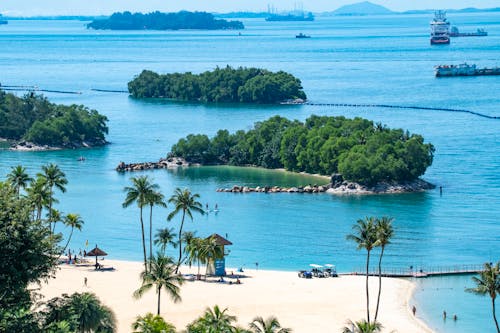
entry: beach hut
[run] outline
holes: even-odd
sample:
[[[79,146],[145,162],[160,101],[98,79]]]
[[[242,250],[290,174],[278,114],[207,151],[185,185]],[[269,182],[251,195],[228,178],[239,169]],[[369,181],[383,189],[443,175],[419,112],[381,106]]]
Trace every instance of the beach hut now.
[[[218,234],[215,233],[208,237],[207,238],[207,239],[211,238],[215,238],[216,242],[218,246],[222,247],[222,253],[224,253],[224,257],[220,259],[218,259],[209,263],[207,267],[207,274],[210,275],[220,276],[224,276],[226,275],[225,268],[225,256],[229,253],[226,253],[225,248],[225,246],[232,245],[232,242],[231,242]]]
[[[96,258],[96,265],[95,263],[96,269],[99,267],[98,260],[98,256],[107,256],[107,253],[99,248],[98,248],[97,244],[96,247],[90,251],[86,253],[86,256],[95,256]]]

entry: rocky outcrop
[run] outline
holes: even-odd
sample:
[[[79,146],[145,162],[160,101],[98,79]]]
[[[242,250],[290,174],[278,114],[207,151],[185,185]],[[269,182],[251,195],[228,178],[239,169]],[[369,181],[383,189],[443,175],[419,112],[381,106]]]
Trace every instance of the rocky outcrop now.
[[[124,162],[120,162],[118,166],[116,167],[116,171],[122,172],[133,171],[137,171],[155,169],[163,169],[192,166],[194,164],[188,163],[185,159],[176,157],[169,157],[167,158],[162,158],[157,162],[153,162],[133,163],[127,164]]]
[[[71,142],[60,146],[42,145],[22,140],[20,141],[11,142],[9,150],[22,151],[41,151],[54,150],[69,149],[90,148],[98,146],[102,146],[108,143],[107,141],[103,140],[94,141],[90,142],[91,141]]]
[[[251,193],[255,192],[260,193],[319,193],[326,192],[328,188],[328,185],[319,185],[314,184],[301,187],[294,187],[262,186],[258,186],[254,188],[251,187],[235,185],[231,188],[221,188],[217,189],[217,192],[245,193]]]

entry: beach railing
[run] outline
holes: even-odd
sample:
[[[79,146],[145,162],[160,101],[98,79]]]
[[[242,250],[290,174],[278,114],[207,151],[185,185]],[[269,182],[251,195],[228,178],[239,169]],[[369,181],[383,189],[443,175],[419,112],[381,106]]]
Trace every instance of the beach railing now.
[[[409,266],[405,268],[399,267],[383,268],[380,275],[387,277],[421,277],[436,276],[449,275],[472,274],[480,272],[483,268],[483,264],[466,264],[462,265],[434,266]],[[362,275],[366,274],[366,270],[363,268],[359,268],[350,273],[354,275]],[[375,276],[379,274],[377,268],[370,268],[369,275]]]

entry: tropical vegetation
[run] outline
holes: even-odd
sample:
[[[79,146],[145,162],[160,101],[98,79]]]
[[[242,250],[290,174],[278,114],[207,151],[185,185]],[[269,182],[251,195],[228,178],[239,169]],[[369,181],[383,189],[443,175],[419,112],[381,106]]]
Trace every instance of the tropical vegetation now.
[[[145,70],[128,83],[128,88],[131,95],[137,98],[164,98],[182,101],[193,101],[209,103],[250,103],[269,104],[282,102],[287,100],[300,98],[305,100],[306,96],[302,89],[301,81],[290,74],[283,71],[273,72],[263,69],[225,66],[225,68],[217,68],[212,71],[207,71],[200,74],[185,73],[159,74],[149,70]]]
[[[367,185],[373,185],[380,182],[398,182],[414,180],[425,173],[426,169],[432,164],[434,148],[432,144],[424,142],[424,138],[417,134],[411,134],[400,129],[390,129],[384,126],[362,118],[348,119],[344,117],[317,116],[312,114],[305,122],[292,121],[277,115],[265,121],[258,122],[248,131],[239,130],[232,134],[225,130],[219,130],[213,138],[200,134],[190,134],[173,145],[170,155],[183,158],[190,162],[205,164],[226,164],[240,166],[252,165],[267,168],[284,168],[290,171],[315,173],[326,175],[341,173],[344,179]]]
[[[484,268],[479,274],[479,276],[472,277],[473,282],[475,283],[476,287],[466,289],[466,291],[482,296],[488,295],[491,299],[492,313],[494,322],[496,326],[497,333],[500,333],[499,323],[496,317],[496,312],[495,301],[497,296],[500,295],[500,260],[496,264],[490,263],[485,263]]]
[[[94,19],[92,22],[87,24],[87,28],[97,29],[120,30],[169,30],[192,29],[212,30],[231,29],[244,29],[243,23],[239,21],[229,21],[222,19],[216,19],[212,14],[205,12],[196,12],[182,11],[175,13],[164,13],[157,11],[145,14],[139,13],[133,13],[127,11],[123,12],[115,12],[109,18],[103,19]]]
[[[153,315],[152,313],[148,313],[144,316],[138,316],[135,321],[132,325],[133,333],[176,333],[176,329],[174,325],[165,321],[160,315]]]
[[[59,105],[51,103],[43,96],[30,93],[22,97],[0,90],[0,138],[11,140],[25,140],[36,144],[67,148],[80,147],[85,145],[96,146],[106,144],[105,136],[108,132],[107,117],[100,114],[95,110],[91,110],[81,105]]]

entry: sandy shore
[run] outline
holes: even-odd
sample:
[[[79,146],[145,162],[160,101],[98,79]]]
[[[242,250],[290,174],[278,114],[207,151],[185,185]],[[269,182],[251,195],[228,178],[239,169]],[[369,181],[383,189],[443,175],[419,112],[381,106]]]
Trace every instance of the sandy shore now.
[[[263,316],[276,315],[284,327],[291,327],[295,333],[320,332],[340,332],[347,319],[358,320],[365,316],[364,276],[343,276],[338,278],[310,279],[301,279],[293,272],[247,270],[243,273],[246,277],[241,279],[242,284],[234,284],[198,281],[186,281],[181,290],[182,302],[175,304],[162,292],[161,314],[164,318],[176,325],[177,329],[184,329],[187,324],[202,314],[205,308],[216,304],[223,308],[227,307],[230,314],[237,316],[239,325],[246,326],[257,315]],[[42,285],[41,292],[47,299],[67,293],[90,291],[95,293],[103,303],[112,308],[117,316],[119,333],[131,332],[130,326],[137,315],[143,315],[147,312],[156,313],[156,295],[153,290],[139,300],[133,299],[132,294],[140,285],[139,274],[143,267],[140,262],[135,262],[104,260],[105,267],[113,266],[115,271],[96,271],[91,267],[76,267],[72,265],[61,265],[55,278]],[[408,303],[414,286],[411,282],[400,279],[384,278],[381,305],[379,319],[385,327],[384,332],[398,332],[411,333],[432,332],[420,321],[411,314]],[[370,283],[373,308],[375,306],[378,279],[373,278]],[[88,278],[88,285],[84,287],[84,277]],[[187,273],[188,269],[184,268],[181,273]]]

